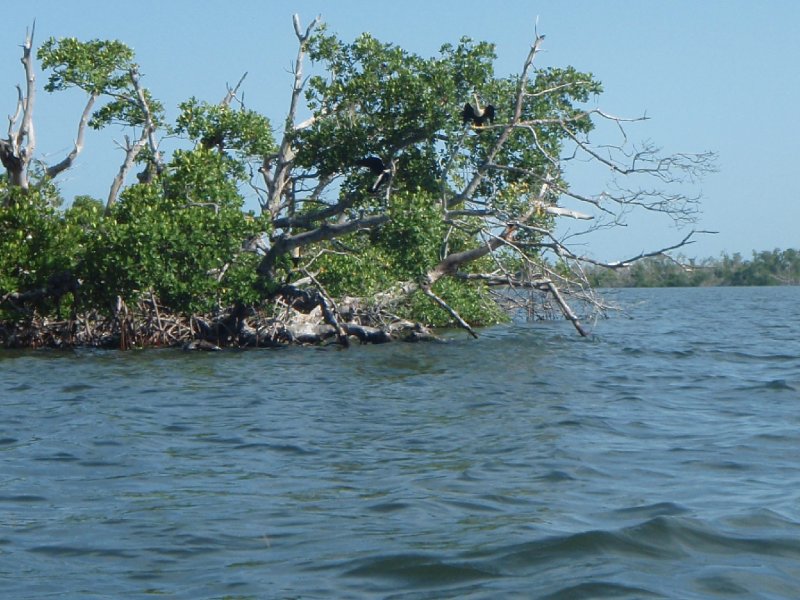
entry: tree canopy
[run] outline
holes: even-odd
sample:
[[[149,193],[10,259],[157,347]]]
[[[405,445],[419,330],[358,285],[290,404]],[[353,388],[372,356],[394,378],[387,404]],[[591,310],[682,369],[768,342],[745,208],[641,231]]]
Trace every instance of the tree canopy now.
[[[244,331],[272,341],[297,337],[283,326],[301,314],[319,310],[327,332],[344,344],[350,335],[372,340],[390,337],[394,324],[457,325],[475,335],[473,327],[502,320],[509,302],[531,302],[540,294],[583,333],[587,332],[569,301],[594,302],[583,266],[594,263],[555,235],[558,218],[589,223],[587,231],[616,222],[630,210],[653,210],[679,221],[691,221],[697,200],[672,189],[713,169],[713,154],[662,156],[653,146],[628,147],[629,141],[592,143],[597,121],[614,123],[623,130],[640,119],[620,119],[589,105],[603,90],[598,79],[573,68],[539,68],[534,64],[545,38],[537,34],[518,74],[497,76],[494,45],[463,38],[427,58],[364,34],[347,43],[316,20],[304,29],[294,17],[298,46],[287,113],[280,118],[277,139],[271,119],[248,108],[238,94],[245,77],[216,103],[189,96],[171,125],[157,96],[141,83],[134,52],[120,41],[47,39],[37,54],[49,76],[46,92],[76,87],[88,94],[75,147],[64,160],[50,167],[34,160],[32,106],[35,100],[34,66],[30,58],[34,32],[28,34],[22,56],[28,87],[19,91],[17,113],[0,148],[6,173],[0,182],[0,318],[18,325],[69,307],[71,328],[82,314],[106,315],[113,340],[123,336],[122,306],[190,318],[190,334],[241,343]],[[127,127],[119,173],[114,174],[106,202],[80,197],[66,211],[54,178],[73,164],[82,148],[85,127],[101,128],[113,123]],[[582,193],[571,189],[564,170],[572,159],[593,162],[616,175],[614,192]],[[166,155],[159,145],[164,136],[182,137],[185,146]],[[242,212],[246,195],[256,195],[261,211]],[[214,318],[225,321],[225,334],[208,324]],[[143,169],[132,183],[127,178],[135,163]],[[692,241],[692,232],[674,249]],[[659,185],[634,183],[643,178]]]

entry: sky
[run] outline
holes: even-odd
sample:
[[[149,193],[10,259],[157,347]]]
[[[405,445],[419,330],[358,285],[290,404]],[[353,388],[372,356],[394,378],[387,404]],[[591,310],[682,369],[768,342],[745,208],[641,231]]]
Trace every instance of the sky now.
[[[800,248],[800,204],[796,162],[800,115],[795,103],[800,93],[800,34],[800,1],[772,0],[757,3],[746,0],[604,0],[517,0],[480,3],[409,0],[399,3],[305,0],[241,0],[222,2],[191,0],[112,2],[105,0],[31,0],[5,12],[0,26],[0,114],[12,115],[16,100],[15,85],[25,82],[20,57],[26,30],[36,19],[35,45],[50,37],[117,39],[134,48],[144,84],[164,103],[170,120],[177,116],[177,104],[192,96],[215,103],[247,71],[243,89],[246,105],[280,124],[286,114],[292,77],[289,69],[297,51],[291,16],[299,13],[304,26],[319,14],[332,32],[348,42],[363,31],[423,56],[434,56],[444,42],[457,42],[463,35],[497,44],[496,75],[519,73],[534,37],[534,25],[546,38],[536,66],[568,66],[593,73],[605,90],[594,102],[602,110],[622,117],[649,117],[627,131],[633,142],[648,141],[669,153],[716,151],[718,168],[689,191],[702,194],[700,220],[688,228],[678,229],[669,219],[630,215],[626,226],[585,237],[579,250],[602,261],[620,260],[680,241],[692,228],[719,232],[697,237],[697,242],[680,250],[685,256],[700,258],[781,248]],[[86,146],[75,166],[56,180],[68,200],[79,193],[104,198],[124,156],[118,145],[124,133],[121,129],[87,133]],[[40,88],[35,110],[38,158],[53,164],[70,150],[85,99],[78,91],[48,95],[41,89],[47,76],[38,70]],[[608,183],[608,172],[579,173],[571,184],[580,194],[600,193]],[[559,232],[571,232],[574,225],[565,223]]]

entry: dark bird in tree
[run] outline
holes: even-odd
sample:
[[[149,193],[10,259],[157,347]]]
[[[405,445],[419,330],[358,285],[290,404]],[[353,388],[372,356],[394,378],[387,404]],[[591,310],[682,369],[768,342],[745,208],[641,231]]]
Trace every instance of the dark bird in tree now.
[[[487,123],[493,123],[495,116],[495,107],[490,104],[483,109],[473,107],[470,103],[466,103],[462,112],[462,118],[463,124],[472,123],[473,125],[482,126]]]
[[[0,139],[0,161],[5,168],[10,171],[20,171],[22,168],[22,159],[14,153],[14,149],[11,143],[10,143],[5,140]],[[20,153],[21,155],[22,150],[21,148]]]
[[[379,175],[383,173],[385,169],[385,166],[382,160],[378,157],[374,156],[369,156],[371,157],[364,158],[358,161],[358,165],[369,168],[372,173],[376,175]]]
[[[372,173],[378,176],[374,184],[371,186],[370,191],[373,192],[377,191],[381,186],[387,183],[391,177],[391,169],[386,167],[383,161],[378,157],[374,156],[370,156],[359,160],[357,164],[360,166],[368,168]]]
[[[216,147],[220,152],[224,152],[224,134],[220,131],[216,131],[214,132],[210,132],[201,138],[200,143],[204,148],[209,149]]]

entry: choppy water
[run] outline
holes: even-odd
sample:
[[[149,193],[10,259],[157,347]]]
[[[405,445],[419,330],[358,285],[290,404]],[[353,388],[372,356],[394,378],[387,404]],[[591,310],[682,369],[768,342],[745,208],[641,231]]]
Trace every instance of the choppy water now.
[[[579,339],[565,322],[495,328],[476,341],[457,333],[450,344],[185,354],[177,351],[0,354],[0,598],[76,598],[800,598],[800,288],[624,290],[617,297],[630,311],[597,324],[594,340]]]

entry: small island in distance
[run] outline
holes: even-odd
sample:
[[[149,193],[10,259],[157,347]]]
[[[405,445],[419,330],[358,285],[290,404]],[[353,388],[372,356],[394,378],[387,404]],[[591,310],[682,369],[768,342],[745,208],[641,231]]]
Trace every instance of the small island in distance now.
[[[792,249],[783,250],[775,249],[771,251],[753,251],[751,259],[744,259],[740,253],[730,255],[723,253],[719,258],[689,259],[681,257],[673,258],[662,255],[647,258],[630,265],[614,269],[592,269],[589,273],[589,280],[594,287],[676,287],[800,285],[800,250]]]

